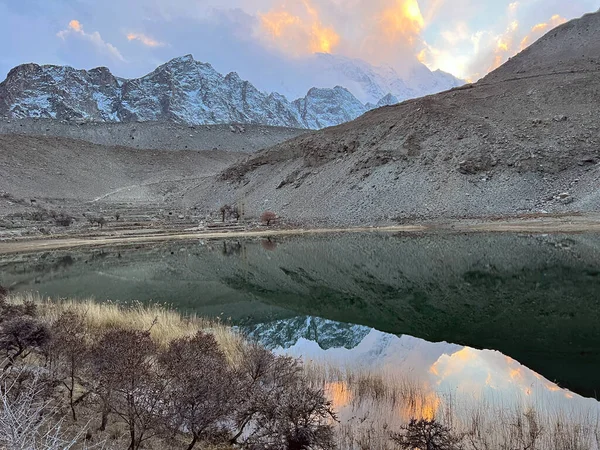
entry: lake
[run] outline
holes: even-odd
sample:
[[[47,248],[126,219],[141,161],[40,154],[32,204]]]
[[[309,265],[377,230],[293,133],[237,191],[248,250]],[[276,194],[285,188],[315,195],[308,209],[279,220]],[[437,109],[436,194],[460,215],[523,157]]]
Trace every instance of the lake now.
[[[274,351],[340,365],[406,371],[438,388],[465,393],[481,392],[513,399],[530,396],[597,409],[600,378],[600,235],[563,235],[471,234],[416,235],[363,233],[242,240],[212,240],[144,246],[65,251],[0,256],[0,283],[14,291],[36,291],[45,296],[168,303],[183,312],[222,318],[257,339]]]

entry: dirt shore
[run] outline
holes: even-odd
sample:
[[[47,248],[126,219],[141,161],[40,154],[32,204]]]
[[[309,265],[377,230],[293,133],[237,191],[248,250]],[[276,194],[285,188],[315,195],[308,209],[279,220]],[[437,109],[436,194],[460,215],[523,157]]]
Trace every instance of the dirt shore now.
[[[459,220],[440,223],[436,222],[379,227],[322,228],[264,229],[225,232],[221,231],[161,230],[145,233],[138,230],[121,230],[104,235],[94,235],[84,234],[73,236],[42,239],[36,238],[20,238],[0,242],[0,254],[25,253],[72,248],[140,245],[172,241],[185,241],[205,239],[257,238],[261,237],[335,233],[364,233],[368,232],[393,233],[494,233],[500,232],[511,233],[567,233],[600,232],[600,214],[547,216],[536,217],[494,218]]]

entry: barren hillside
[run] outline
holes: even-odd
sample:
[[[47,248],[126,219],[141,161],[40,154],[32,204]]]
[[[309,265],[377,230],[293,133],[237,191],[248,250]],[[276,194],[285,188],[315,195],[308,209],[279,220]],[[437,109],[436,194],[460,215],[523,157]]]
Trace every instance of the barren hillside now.
[[[220,176],[222,187],[233,197],[243,197],[256,211],[266,207],[296,220],[348,223],[380,223],[394,220],[594,210],[600,206],[600,192],[598,188],[600,152],[600,51],[597,43],[600,32],[600,13],[594,13],[559,27],[480,82],[443,93],[374,110],[349,123],[299,137],[259,153],[228,169]]]
[[[38,136],[63,137],[82,140],[97,144],[111,146],[123,146],[140,149],[167,150],[222,150],[251,153],[293,138],[306,132],[307,130],[259,125],[211,125],[189,126],[167,122],[104,123],[98,122],[84,122],[79,123],[48,119],[0,119],[0,134],[20,134]]]

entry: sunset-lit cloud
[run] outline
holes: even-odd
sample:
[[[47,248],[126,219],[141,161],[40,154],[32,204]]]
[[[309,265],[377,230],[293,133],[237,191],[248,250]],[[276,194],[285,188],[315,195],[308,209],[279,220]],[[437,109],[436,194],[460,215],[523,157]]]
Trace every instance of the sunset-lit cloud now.
[[[324,25],[319,12],[308,0],[301,2],[289,2],[288,6],[284,6],[259,15],[261,21],[262,35],[266,36],[271,45],[295,56],[301,56],[316,53],[330,53],[336,48],[340,41],[340,37],[332,26]]]
[[[554,28],[568,21],[567,19],[559,15],[555,15],[547,22],[537,24],[531,28],[530,32],[521,40],[520,45],[520,50],[523,50],[549,30]]]
[[[128,33],[126,38],[130,41],[139,41],[144,45],[148,47],[164,47],[165,44],[154,39],[141,33]]]
[[[63,40],[65,40],[72,36],[82,39],[92,44],[98,52],[106,54],[112,57],[113,59],[124,62],[125,60],[120,51],[113,45],[104,41],[99,32],[88,33],[84,31],[83,25],[77,20],[74,19],[69,22],[67,29],[58,32],[57,36]]]
[[[492,26],[480,27],[474,22],[469,22],[458,16],[452,26],[444,26],[437,35],[435,41],[430,42],[425,41],[423,47],[417,55],[418,59],[432,69],[440,69],[451,73],[468,81],[475,81],[506,62],[510,58],[523,50],[553,28],[566,22],[566,18],[558,14],[552,14],[548,20],[531,25],[530,10],[526,10],[524,3],[516,1],[507,4],[503,13],[499,16],[500,20]],[[536,16],[541,18],[545,14],[536,10]]]
[[[281,92],[291,97],[304,95],[312,86],[329,87],[345,83],[347,79],[336,79],[332,73],[318,73],[311,64],[315,53],[326,53],[364,60],[372,65],[390,67],[402,75],[413,73],[419,61],[432,70],[441,69],[465,80],[476,81],[564,21],[598,9],[598,0],[434,0],[202,0],[153,1],[133,0],[125,3],[114,0],[95,2],[38,2],[34,0],[0,1],[0,39],[15,44],[6,48],[0,59],[0,72],[7,73],[13,66],[28,61],[64,64],[85,68],[106,65],[121,76],[134,77],[143,75],[171,58],[191,53],[199,60],[211,63],[220,72],[236,71],[262,90]],[[16,41],[12,38],[28,26],[35,26],[36,31]]]

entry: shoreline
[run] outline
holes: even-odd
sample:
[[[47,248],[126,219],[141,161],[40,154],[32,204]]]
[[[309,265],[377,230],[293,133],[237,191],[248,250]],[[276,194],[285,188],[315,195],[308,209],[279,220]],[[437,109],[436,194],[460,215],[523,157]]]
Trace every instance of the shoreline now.
[[[573,215],[466,219],[443,222],[434,222],[386,226],[328,227],[284,229],[266,229],[242,231],[197,231],[183,230],[171,231],[162,229],[150,234],[131,229],[120,230],[118,235],[87,235],[83,234],[51,238],[22,238],[0,241],[0,254],[31,253],[48,250],[63,250],[71,248],[117,246],[203,239],[262,238],[281,236],[297,236],[315,234],[354,233],[406,233],[410,234],[425,233],[532,233],[536,234],[600,232],[600,214]]]

